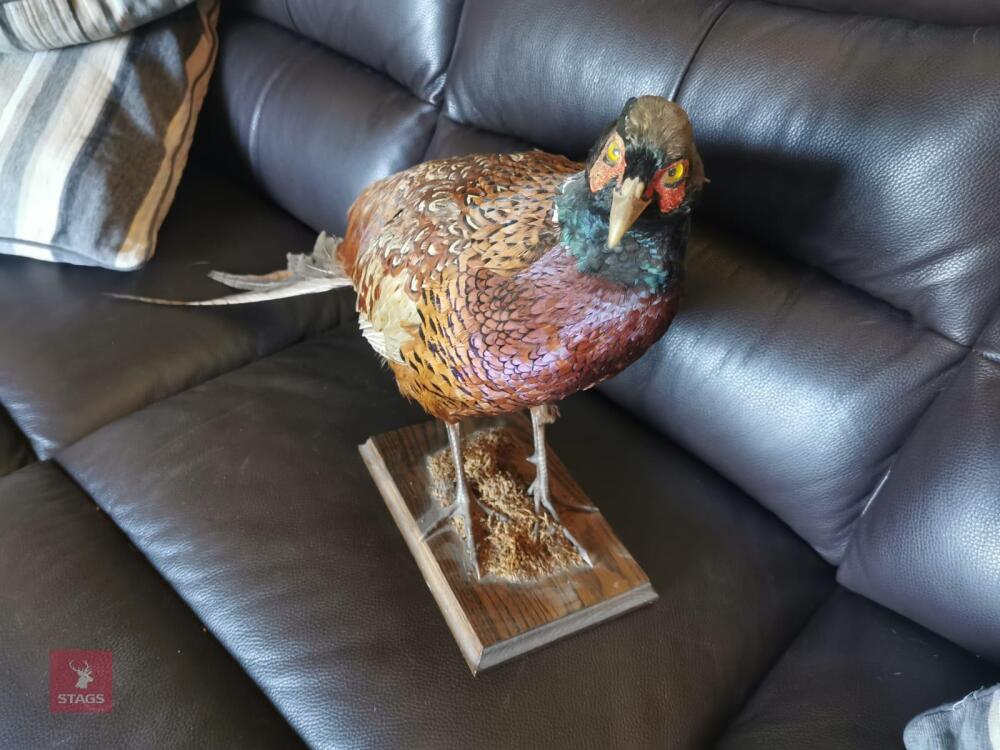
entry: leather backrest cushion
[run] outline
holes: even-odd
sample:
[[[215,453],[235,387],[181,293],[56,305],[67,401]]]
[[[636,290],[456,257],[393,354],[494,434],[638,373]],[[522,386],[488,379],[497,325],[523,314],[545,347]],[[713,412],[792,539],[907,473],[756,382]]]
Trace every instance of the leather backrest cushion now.
[[[682,85],[679,100],[691,114],[709,178],[703,216],[710,215],[911,313],[919,322],[967,345],[975,339],[1000,291],[1000,89],[996,84],[1000,49],[1000,27],[923,26],[909,21],[821,12],[741,0],[728,7],[708,35]]]
[[[697,455],[783,519],[832,563],[839,563],[859,513],[880,482],[899,446],[949,377],[967,350],[942,336],[914,325],[907,315],[818,271],[718,230],[708,230],[698,221],[689,246],[682,309],[664,338],[637,363],[604,386],[603,391]]]
[[[995,0],[781,0],[782,4],[798,6],[833,12],[868,14],[947,24],[987,24],[1000,23],[1000,4]]]
[[[456,122],[442,114],[436,126],[434,134],[424,157],[428,160],[475,153],[511,153],[530,150],[532,146],[517,138],[483,130]]]
[[[242,0],[240,7],[248,12],[285,27],[356,60],[392,78],[416,96],[428,102],[437,102],[444,85],[445,71],[451,52],[463,0]]]
[[[581,158],[604,127],[618,115],[626,99],[637,94],[672,95],[699,43],[727,0],[644,0],[618,3],[605,0],[467,0],[448,76],[444,110],[452,120],[523,139],[545,149]]]
[[[942,392],[898,455],[885,482],[858,523],[839,574],[841,583],[915,620],[979,654],[1000,661],[1000,517],[1000,316],[996,317],[946,390]]]
[[[243,163],[257,184],[285,209],[315,229],[344,234],[347,210],[357,195],[368,183],[421,161],[437,121],[437,110],[382,74],[274,24],[239,14],[225,22],[212,102],[214,126],[226,128]],[[309,248],[288,248],[292,252]]]

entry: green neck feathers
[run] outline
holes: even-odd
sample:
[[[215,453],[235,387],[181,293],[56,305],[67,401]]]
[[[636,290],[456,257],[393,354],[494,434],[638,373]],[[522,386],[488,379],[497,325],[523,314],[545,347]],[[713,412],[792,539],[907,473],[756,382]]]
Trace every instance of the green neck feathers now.
[[[653,220],[641,217],[624,236],[617,249],[606,247],[611,188],[593,194],[589,190],[582,172],[566,180],[556,200],[562,243],[576,259],[579,271],[600,276],[615,283],[657,295],[668,293],[679,283],[689,228],[689,216],[685,213]]]

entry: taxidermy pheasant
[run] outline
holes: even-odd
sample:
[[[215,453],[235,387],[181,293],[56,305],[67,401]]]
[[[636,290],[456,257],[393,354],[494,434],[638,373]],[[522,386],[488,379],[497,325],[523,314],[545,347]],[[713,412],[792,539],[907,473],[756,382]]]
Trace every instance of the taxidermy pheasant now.
[[[240,276],[214,272],[211,277],[244,293],[191,304],[145,299],[159,303],[207,305],[252,302],[354,286],[363,335],[390,366],[402,393],[445,422],[457,478],[455,502],[424,531],[428,535],[446,518],[457,515],[470,530],[470,495],[462,465],[459,422],[465,417],[531,410],[537,475],[531,489],[537,514],[542,506],[558,521],[549,491],[543,428],[555,418],[554,403],[623,371],[663,335],[676,312],[691,209],[705,181],[689,120],[681,107],[658,96],[632,98],[595,144],[585,164],[539,151],[507,155],[472,155],[427,162],[370,185],[351,206],[344,240],[321,236],[312,255],[289,255],[289,269],[264,276]],[[476,553],[470,532],[465,540],[473,561]]]

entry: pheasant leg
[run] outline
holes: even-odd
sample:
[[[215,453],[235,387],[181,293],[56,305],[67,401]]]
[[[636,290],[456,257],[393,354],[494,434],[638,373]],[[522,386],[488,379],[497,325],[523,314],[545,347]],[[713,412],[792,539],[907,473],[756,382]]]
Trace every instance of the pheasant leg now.
[[[527,460],[536,466],[536,477],[529,488],[529,492],[533,495],[536,515],[540,513],[543,506],[555,521],[560,520],[551,498],[549,473],[547,463],[547,455],[545,443],[545,425],[553,423],[559,414],[557,408],[548,404],[530,408],[533,432],[534,452]],[[598,509],[593,506],[585,506],[562,502],[560,503],[573,510],[588,512],[594,512]]]
[[[449,445],[456,474],[455,500],[452,504],[440,510],[425,526],[422,536],[423,542],[438,531],[447,521],[456,516],[461,517],[466,551],[478,577],[479,573],[470,508],[471,496],[465,475],[461,447],[460,425],[456,423],[446,423]]]
[[[555,407],[546,405],[538,407],[531,407],[531,413],[535,453],[528,460],[536,466],[537,474],[529,490],[534,495],[535,513],[539,514],[543,506],[555,521],[560,524],[562,534],[575,549],[588,566],[593,567],[593,562],[585,549],[565,526],[563,526],[551,500],[546,450],[544,439],[544,425],[553,423],[557,414]],[[568,507],[578,510],[590,512],[597,510],[592,506],[584,506],[568,505]]]

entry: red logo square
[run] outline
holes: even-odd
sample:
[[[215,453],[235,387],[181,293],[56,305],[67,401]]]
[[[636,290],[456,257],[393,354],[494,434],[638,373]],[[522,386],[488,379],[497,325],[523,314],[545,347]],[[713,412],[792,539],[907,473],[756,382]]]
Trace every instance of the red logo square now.
[[[56,650],[50,652],[50,712],[55,713],[111,712],[113,704],[112,681],[112,651],[74,650]]]

